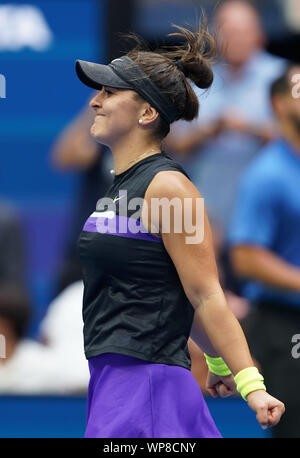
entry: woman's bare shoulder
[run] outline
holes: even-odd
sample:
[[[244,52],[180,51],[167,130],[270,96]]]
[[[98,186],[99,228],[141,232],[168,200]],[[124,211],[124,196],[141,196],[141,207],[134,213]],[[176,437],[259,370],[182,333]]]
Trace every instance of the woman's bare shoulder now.
[[[169,170],[171,171],[161,171],[157,173],[149,185],[146,192],[145,197],[148,198],[153,198],[168,197],[166,198],[180,197],[184,198],[185,197],[201,197],[200,193],[195,186],[189,179],[185,174],[179,171]]]

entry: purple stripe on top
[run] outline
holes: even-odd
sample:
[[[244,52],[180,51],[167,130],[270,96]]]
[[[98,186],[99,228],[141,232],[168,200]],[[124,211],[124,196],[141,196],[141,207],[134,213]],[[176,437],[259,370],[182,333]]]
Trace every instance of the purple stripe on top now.
[[[90,216],[87,220],[83,228],[83,231],[90,232],[95,232],[107,234],[116,235],[123,237],[155,242],[162,243],[161,239],[149,233],[141,221],[123,216],[116,215],[112,218],[102,217],[100,212],[98,217]]]

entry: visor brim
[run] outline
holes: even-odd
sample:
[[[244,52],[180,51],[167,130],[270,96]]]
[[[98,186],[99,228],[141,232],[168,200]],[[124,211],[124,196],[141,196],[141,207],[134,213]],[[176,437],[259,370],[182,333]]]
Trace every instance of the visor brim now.
[[[75,67],[76,73],[81,82],[87,86],[97,90],[101,90],[102,86],[106,86],[115,88],[132,89],[130,85],[119,77],[113,70],[110,66],[81,60],[77,60]]]

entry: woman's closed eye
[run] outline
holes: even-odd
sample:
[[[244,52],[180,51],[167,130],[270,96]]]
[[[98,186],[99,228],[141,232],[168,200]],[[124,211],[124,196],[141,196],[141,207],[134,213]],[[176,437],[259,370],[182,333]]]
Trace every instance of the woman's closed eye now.
[[[104,87],[105,94],[106,93],[110,95],[114,93],[110,88]]]

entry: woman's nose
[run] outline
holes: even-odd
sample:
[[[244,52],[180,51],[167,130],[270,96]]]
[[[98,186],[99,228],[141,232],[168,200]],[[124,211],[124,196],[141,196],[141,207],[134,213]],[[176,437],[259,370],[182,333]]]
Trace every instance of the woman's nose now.
[[[91,100],[89,103],[90,107],[94,109],[97,109],[102,106],[102,102],[103,87],[102,90],[97,93]]]

